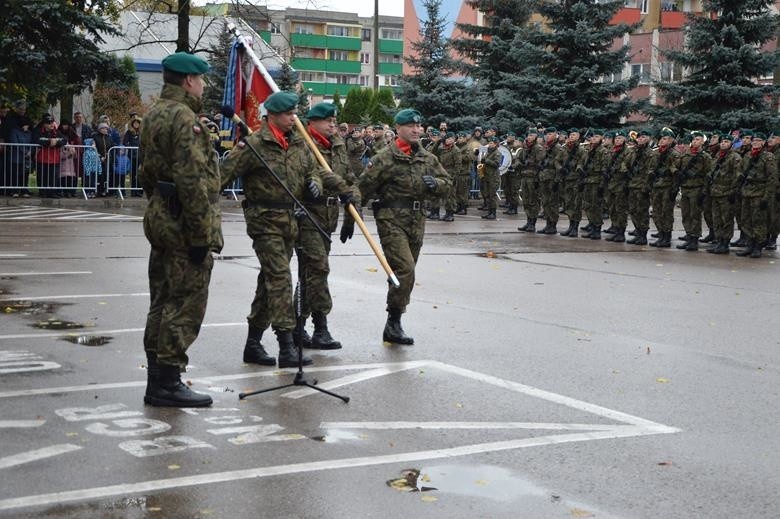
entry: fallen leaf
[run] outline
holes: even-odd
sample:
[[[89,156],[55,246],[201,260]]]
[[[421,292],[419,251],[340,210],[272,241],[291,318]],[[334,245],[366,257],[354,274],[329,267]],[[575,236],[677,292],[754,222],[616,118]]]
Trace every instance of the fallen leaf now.
[[[372,267],[364,269],[366,270],[366,271],[374,273],[378,272],[378,270],[379,269]]]
[[[99,305],[106,305],[109,303],[105,302],[98,302]]]
[[[431,481],[430,477],[426,474],[423,474],[420,478],[421,481],[425,482],[429,482]]]
[[[157,506],[153,506],[151,507],[147,507],[146,510],[152,512],[158,512],[162,510],[162,508]]]
[[[76,432],[67,432],[66,435],[68,437],[73,437],[78,436],[78,433]]]
[[[618,370],[612,370],[612,373],[614,374],[618,374],[621,372]]]
[[[457,408],[462,408],[463,406],[464,405],[460,403],[456,403],[455,406]]]
[[[187,387],[188,386],[192,386],[192,381],[190,380],[186,380]]]
[[[570,514],[572,517],[583,518],[596,517],[593,513],[586,510],[581,509],[577,508],[573,508],[570,510]]]
[[[426,494],[421,496],[421,501],[424,502],[428,503],[437,501],[438,499],[437,497],[430,495]]]
[[[416,488],[410,486],[408,480],[405,478],[397,478],[399,479],[392,480],[387,482],[388,486],[396,490],[404,492],[411,492],[416,491]]]
[[[171,470],[177,470],[181,468],[180,465],[174,464],[170,464],[172,465],[168,465],[168,469]]]
[[[206,509],[201,509],[200,512],[203,515],[211,515],[213,512],[213,510],[208,508],[204,508]]]
[[[655,267],[661,267],[665,266],[661,263],[659,263],[655,265],[657,266]]]
[[[656,379],[656,382],[661,383],[669,383],[670,381],[669,379],[661,377],[660,377]]]
[[[438,306],[437,305],[433,305],[433,309],[438,309]]]
[[[495,258],[496,256],[496,254],[491,250],[490,250],[485,253],[485,257],[490,258]]]
[[[668,461],[658,462],[659,467],[660,466],[672,466],[673,464],[672,462]]]
[[[474,481],[476,482],[474,483],[479,486],[485,486],[489,483],[487,482],[489,481],[482,479]]]

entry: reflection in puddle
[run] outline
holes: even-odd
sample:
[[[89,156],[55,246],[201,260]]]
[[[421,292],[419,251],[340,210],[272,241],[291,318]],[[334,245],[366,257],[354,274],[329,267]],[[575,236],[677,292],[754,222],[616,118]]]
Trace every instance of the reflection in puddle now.
[[[338,443],[344,441],[359,441],[366,438],[352,431],[335,429],[329,429],[326,435],[310,437],[313,440],[328,443]]]
[[[525,496],[542,496],[546,495],[544,490],[504,468],[490,465],[439,465],[425,467],[419,469],[407,469],[401,472],[401,477],[387,481],[388,486],[397,490],[407,492],[422,492],[434,490],[441,492],[468,496],[489,498],[500,501],[510,501]]]
[[[28,316],[33,315],[52,314],[65,303],[59,303],[36,301],[30,301],[18,300],[16,301],[6,301],[0,302],[0,311],[5,314],[18,314]]]
[[[107,344],[114,338],[110,336],[102,336],[80,335],[69,335],[59,338],[62,340],[70,342],[76,344],[87,346],[101,346]]]
[[[67,321],[54,318],[52,318],[32,324],[30,326],[41,329],[62,330],[86,328],[94,326],[94,324],[76,323],[78,322]]]

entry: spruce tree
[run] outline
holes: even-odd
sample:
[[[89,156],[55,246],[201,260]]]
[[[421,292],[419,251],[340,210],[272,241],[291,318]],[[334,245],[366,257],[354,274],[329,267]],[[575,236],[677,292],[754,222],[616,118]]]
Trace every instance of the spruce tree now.
[[[337,121],[339,123],[343,122],[341,118],[342,117],[343,107],[340,94],[338,90],[336,90],[333,95],[332,100],[332,104],[336,107]]]
[[[474,96],[462,79],[452,77],[456,67],[451,55],[450,41],[444,37],[446,25],[445,20],[440,13],[441,0],[423,0],[423,6],[426,10],[427,18],[423,23],[420,30],[420,40],[411,44],[413,52],[406,60],[414,72],[401,78],[399,99],[401,106],[414,108],[421,112],[427,124],[436,125],[444,121],[450,123],[467,113],[475,113],[480,110],[473,102]]]
[[[663,104],[648,110],[660,122],[678,129],[718,129],[727,130],[741,127],[771,129],[778,121],[776,110],[772,110],[770,98],[777,98],[778,88],[772,85],[759,85],[756,78],[770,76],[778,63],[778,50],[769,51],[761,47],[777,36],[779,16],[770,9],[774,3],[770,0],[745,0],[738,2],[726,0],[706,0],[704,4],[705,16],[689,15],[686,26],[686,40],[684,49],[663,52],[664,56],[673,63],[681,65],[689,72],[680,82],[659,81],[656,85]]]
[[[204,91],[203,101],[204,109],[210,112],[218,112],[221,108],[224,92],[230,52],[233,45],[233,36],[227,31],[226,24],[223,24],[223,28],[219,35],[218,40],[209,46],[209,63],[210,67],[205,76],[206,87]]]

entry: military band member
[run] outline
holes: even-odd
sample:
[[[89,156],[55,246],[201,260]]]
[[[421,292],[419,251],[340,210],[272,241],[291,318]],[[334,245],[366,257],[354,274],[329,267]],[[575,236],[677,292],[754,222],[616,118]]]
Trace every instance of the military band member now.
[[[484,191],[485,206],[488,212],[487,214],[482,216],[483,219],[492,220],[496,220],[497,202],[497,192],[499,185],[500,178],[499,169],[503,157],[498,147],[499,138],[494,135],[487,137],[487,153],[482,157],[478,166],[480,173],[481,181]]]

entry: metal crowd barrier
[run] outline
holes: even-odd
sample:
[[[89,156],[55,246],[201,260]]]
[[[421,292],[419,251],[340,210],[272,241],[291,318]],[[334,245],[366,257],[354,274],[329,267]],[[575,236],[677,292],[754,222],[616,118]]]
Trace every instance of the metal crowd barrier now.
[[[88,193],[96,191],[99,179],[97,174],[89,174],[85,170],[83,158],[89,147],[81,145],[67,145],[50,148],[45,148],[37,144],[9,143],[0,143],[0,194],[17,197],[28,197],[36,193],[43,198],[81,197],[88,198]]]
[[[223,192],[228,196],[232,197],[232,199],[238,201],[238,194],[243,194],[242,179],[239,177],[234,180]],[[220,157],[220,165],[226,159],[230,152],[231,151],[225,151]]]
[[[105,192],[110,195],[113,191],[114,196],[123,200],[129,196],[134,197],[143,197],[143,189],[138,180],[139,152],[139,147],[123,146],[113,146],[108,150],[105,162]]]

